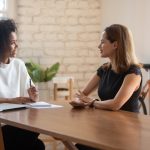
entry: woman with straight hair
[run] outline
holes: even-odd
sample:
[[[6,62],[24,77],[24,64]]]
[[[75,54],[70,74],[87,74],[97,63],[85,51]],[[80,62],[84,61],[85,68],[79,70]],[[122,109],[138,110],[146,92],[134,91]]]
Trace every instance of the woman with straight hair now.
[[[100,51],[101,58],[107,58],[110,60],[98,68],[96,73],[92,77],[83,89],[78,91],[76,94],[76,98],[72,101],[70,103],[74,108],[79,107],[93,107],[98,109],[113,110],[111,111],[123,110],[133,112],[139,112],[138,98],[141,91],[142,79],[141,66],[135,54],[134,46],[131,31],[126,27],[122,25],[118,24],[113,24],[106,28],[102,34],[100,44],[98,47]],[[95,148],[88,147],[80,144],[76,144],[79,150],[94,150]],[[90,97],[90,94],[97,88],[99,98],[97,99]]]

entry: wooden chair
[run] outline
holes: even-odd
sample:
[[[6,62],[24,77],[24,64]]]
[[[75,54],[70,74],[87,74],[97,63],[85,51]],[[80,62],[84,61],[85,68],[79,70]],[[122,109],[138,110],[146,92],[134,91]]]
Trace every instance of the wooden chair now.
[[[54,100],[57,100],[58,98],[58,96],[62,96],[65,97],[66,100],[68,100],[72,98],[73,86],[73,77],[68,77],[69,76],[65,77],[55,77],[53,78],[54,90]],[[57,142],[58,144],[59,140],[53,138],[53,137],[41,134],[40,137],[40,139],[46,144],[48,143],[49,145],[50,143],[53,150],[57,150]],[[64,150],[67,150],[66,146],[62,141],[62,144],[64,144]]]
[[[67,147],[68,147],[64,141],[60,141],[59,139],[56,139],[51,136],[43,134],[40,134],[39,139],[41,139],[44,143],[46,147],[49,146],[50,143],[51,150],[56,150],[60,149],[58,148],[60,145],[61,143],[61,149],[64,150],[68,150]]]
[[[39,138],[43,141],[45,145],[50,144],[52,149],[53,150],[57,150],[57,141],[51,136],[46,135],[42,134],[40,134]]]
[[[71,100],[72,99],[73,91],[73,77],[65,76],[67,77],[55,77],[53,78],[54,90],[54,100],[57,100],[59,95],[59,97],[64,97],[66,101],[67,100]]]
[[[150,90],[150,81],[149,79],[143,87],[141,93],[139,97],[140,104],[139,107],[142,107],[143,111],[143,112],[146,116],[148,113],[147,114],[147,109],[144,101]]]

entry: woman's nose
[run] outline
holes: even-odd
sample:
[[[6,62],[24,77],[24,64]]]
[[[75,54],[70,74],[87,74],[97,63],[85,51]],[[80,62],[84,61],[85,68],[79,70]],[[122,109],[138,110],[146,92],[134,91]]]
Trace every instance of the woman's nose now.
[[[15,47],[18,48],[18,44],[16,43],[15,42]]]

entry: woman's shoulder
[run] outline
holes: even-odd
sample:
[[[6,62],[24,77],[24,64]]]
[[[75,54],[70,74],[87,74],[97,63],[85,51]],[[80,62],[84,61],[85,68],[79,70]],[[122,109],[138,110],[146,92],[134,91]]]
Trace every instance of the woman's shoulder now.
[[[24,61],[18,58],[10,58],[11,61],[18,63],[24,63]]]
[[[23,60],[22,60],[18,58],[9,58],[11,59],[9,60],[15,64],[24,64]]]
[[[109,68],[110,68],[110,63],[108,62],[103,64],[97,69],[105,70]]]
[[[110,67],[110,63],[108,62],[103,64],[97,69],[97,75],[99,75],[99,76],[103,74],[101,73],[103,73],[109,69]]]
[[[141,67],[137,65],[131,65],[128,70],[127,72],[128,74],[135,73],[137,75],[141,75],[142,74],[141,69]]]

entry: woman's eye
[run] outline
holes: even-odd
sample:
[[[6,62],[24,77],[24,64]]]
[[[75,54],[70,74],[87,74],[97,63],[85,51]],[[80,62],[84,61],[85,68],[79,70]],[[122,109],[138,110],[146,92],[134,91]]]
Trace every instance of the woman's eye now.
[[[12,42],[9,44],[14,45],[15,45],[15,42]]]
[[[14,43],[11,43],[11,45],[14,45]]]
[[[11,40],[10,43],[12,45],[17,43],[17,40]]]

